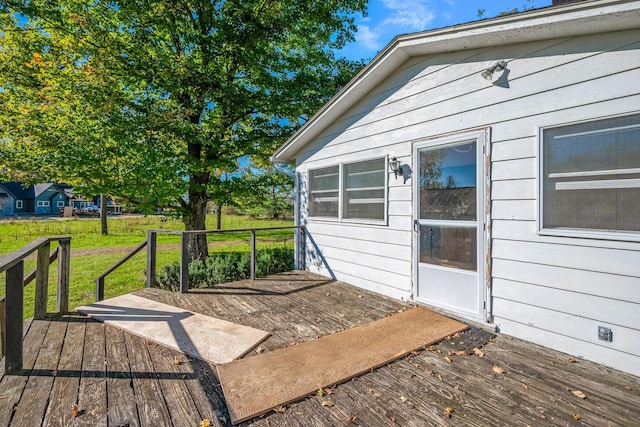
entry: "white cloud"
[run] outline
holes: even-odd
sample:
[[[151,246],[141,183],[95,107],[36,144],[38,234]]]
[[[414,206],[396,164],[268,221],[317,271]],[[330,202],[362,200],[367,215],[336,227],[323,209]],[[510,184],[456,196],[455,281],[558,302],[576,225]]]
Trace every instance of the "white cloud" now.
[[[381,22],[381,27],[389,26],[396,27],[400,30],[399,33],[404,33],[414,31],[420,31],[426,29],[435,17],[435,13],[426,5],[430,2],[422,0],[381,0],[385,7],[391,11],[388,17]]]
[[[358,44],[361,44],[368,49],[377,50],[381,48],[382,46],[379,40],[378,31],[372,31],[369,26],[360,24],[358,26],[358,30],[356,34],[356,39]]]

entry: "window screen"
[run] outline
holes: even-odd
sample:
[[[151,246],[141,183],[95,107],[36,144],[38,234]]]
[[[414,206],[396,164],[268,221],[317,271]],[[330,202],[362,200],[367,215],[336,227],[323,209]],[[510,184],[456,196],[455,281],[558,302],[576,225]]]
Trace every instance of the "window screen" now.
[[[547,129],[543,130],[542,149],[542,178],[541,182],[542,204],[542,229],[578,229],[617,232],[640,232],[640,114],[634,115]]]
[[[310,198],[309,215],[319,217],[328,217],[337,218],[339,210],[339,166],[329,167],[310,171],[309,181],[310,183]]]
[[[384,220],[385,209],[385,158],[362,162],[347,164],[344,165],[344,185],[343,218],[348,219],[365,219]]]

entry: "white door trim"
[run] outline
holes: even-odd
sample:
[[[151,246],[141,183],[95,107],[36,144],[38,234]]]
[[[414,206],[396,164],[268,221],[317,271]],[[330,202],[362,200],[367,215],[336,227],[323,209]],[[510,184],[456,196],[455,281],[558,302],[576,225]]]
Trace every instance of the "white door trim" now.
[[[474,139],[477,143],[476,164],[477,170],[476,175],[477,179],[476,196],[478,215],[477,227],[478,233],[478,261],[477,266],[479,301],[478,313],[472,315],[467,312],[453,311],[458,315],[476,320],[491,322],[490,287],[490,226],[491,222],[490,187],[490,128],[479,129],[479,130],[415,141],[412,148],[412,160],[414,175],[412,192],[413,198],[413,258],[413,294],[416,302],[422,302],[418,292],[419,280],[419,261],[420,243],[418,234],[420,201],[419,187],[420,183],[420,163],[419,150],[427,148],[434,148]],[[446,307],[440,307],[446,310]]]

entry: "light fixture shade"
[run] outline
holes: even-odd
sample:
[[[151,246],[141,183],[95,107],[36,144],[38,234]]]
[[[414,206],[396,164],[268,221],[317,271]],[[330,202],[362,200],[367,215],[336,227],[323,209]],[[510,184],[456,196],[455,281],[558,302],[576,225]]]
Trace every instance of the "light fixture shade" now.
[[[399,173],[402,174],[402,170],[400,165],[400,161],[394,156],[389,161],[389,167],[394,174],[397,179]]]

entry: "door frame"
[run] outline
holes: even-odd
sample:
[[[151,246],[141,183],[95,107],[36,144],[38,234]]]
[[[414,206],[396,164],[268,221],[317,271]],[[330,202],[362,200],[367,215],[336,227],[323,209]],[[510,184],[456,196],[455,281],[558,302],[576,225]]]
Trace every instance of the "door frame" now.
[[[490,142],[490,127],[455,134],[451,134],[416,140],[412,145],[412,160],[414,175],[412,193],[413,200],[412,235],[413,249],[412,253],[413,273],[413,290],[414,300],[419,303],[434,305],[418,297],[419,275],[419,264],[420,246],[419,235],[416,230],[418,226],[420,203],[419,185],[420,179],[419,151],[426,148],[434,148],[476,139],[477,147],[476,159],[477,175],[476,199],[478,212],[478,260],[477,264],[479,308],[477,315],[471,315],[467,312],[456,311],[450,308],[435,306],[463,317],[479,321],[492,322],[491,289],[491,217]]]

